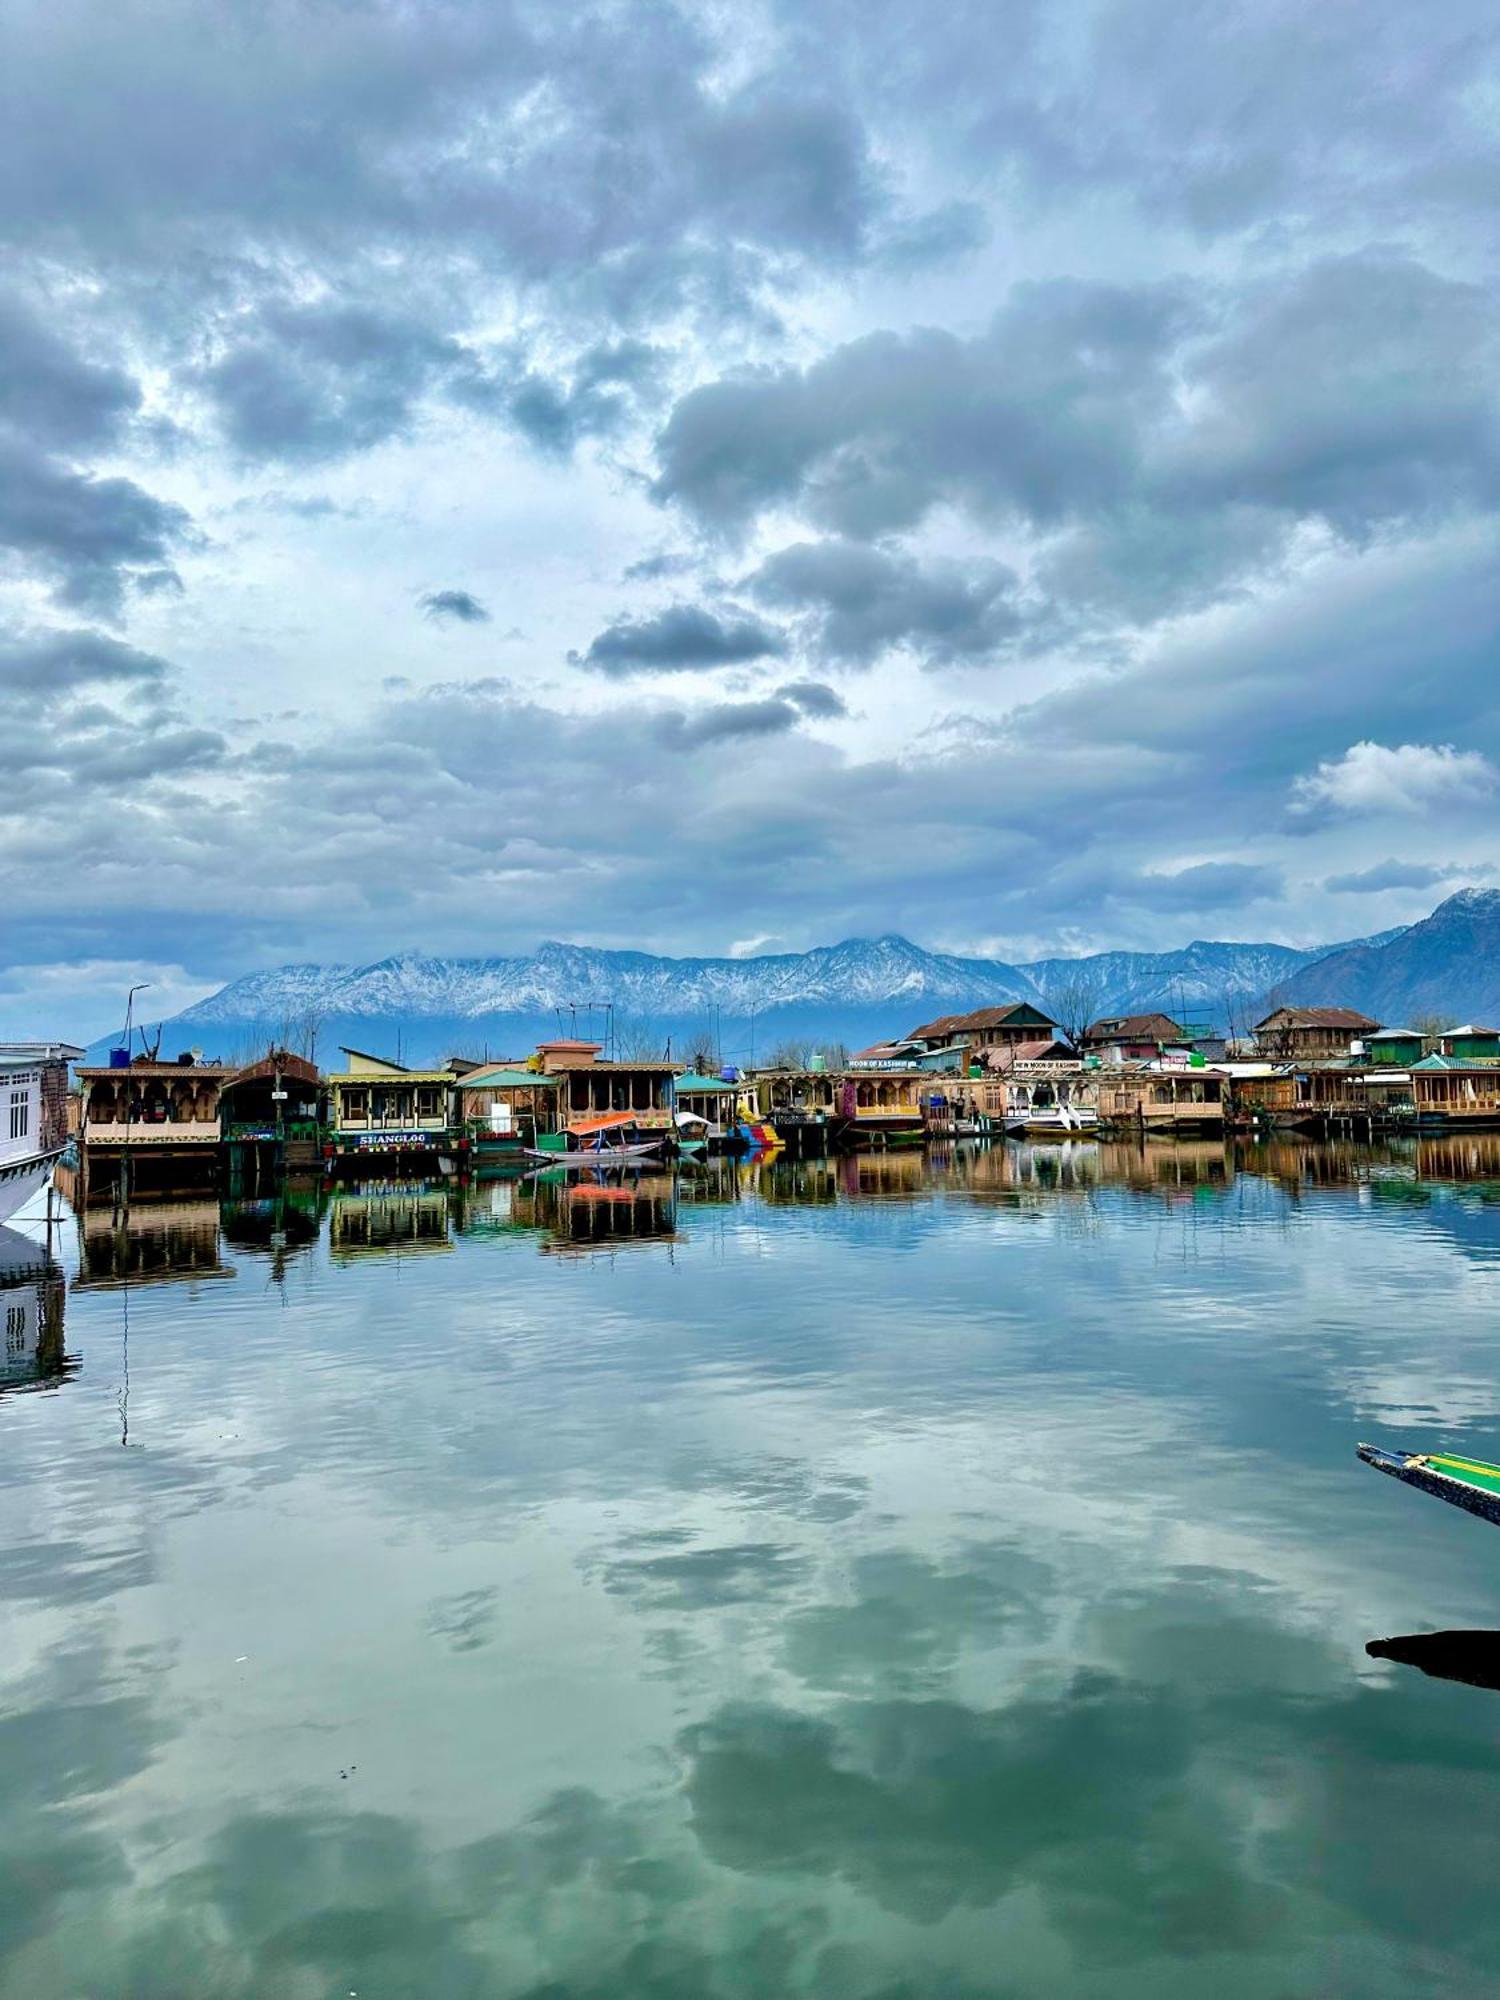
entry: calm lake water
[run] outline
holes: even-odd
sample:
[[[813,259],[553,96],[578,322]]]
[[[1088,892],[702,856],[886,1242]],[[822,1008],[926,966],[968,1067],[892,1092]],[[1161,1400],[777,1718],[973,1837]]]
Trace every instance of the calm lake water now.
[[[54,1273],[8,1266],[0,1425],[0,1994],[7,2000],[513,2000],[720,2000],[797,1994],[847,2000],[1212,1993],[1214,1999],[1500,1990],[1500,1694],[1367,1656],[1372,1638],[1500,1624],[1500,1534],[1357,1463],[1356,1439],[1445,1444],[1500,1459],[1500,1138],[1393,1148],[1014,1147],[759,1168],[722,1163],[608,1193],[496,1181],[465,1191],[308,1192],[276,1206],[165,1202],[63,1222]]]

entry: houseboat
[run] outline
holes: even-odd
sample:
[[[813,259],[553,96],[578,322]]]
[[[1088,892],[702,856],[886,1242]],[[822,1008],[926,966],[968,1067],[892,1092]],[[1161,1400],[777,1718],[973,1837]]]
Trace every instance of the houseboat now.
[[[920,1146],[926,1137],[925,1101],[939,1092],[934,1075],[925,1069],[883,1062],[873,1062],[868,1069],[854,1066],[840,1074],[838,1108],[843,1124],[841,1142],[854,1148]]]
[[[46,1184],[68,1144],[67,1101],[69,1064],[85,1052],[69,1043],[0,1043],[0,1225],[11,1217]]]
[[[79,1066],[75,1073],[82,1093],[79,1135],[84,1200],[104,1194],[122,1198],[136,1191],[183,1191],[217,1184],[222,1139],[220,1096],[225,1081],[233,1072],[226,1064],[207,1062],[190,1052],[170,1062],[143,1055],[131,1060],[119,1049],[106,1066]]]
[[[1099,1121],[1111,1129],[1168,1135],[1222,1131],[1225,1121],[1225,1079],[1219,1072],[1200,1063],[1176,1064],[1164,1059],[1099,1074],[1097,1103]]]
[[[270,1049],[264,1057],[229,1074],[222,1084],[219,1102],[220,1129],[227,1154],[231,1188],[257,1187],[291,1170],[315,1171],[318,1165],[324,1106],[321,1076],[314,1062],[284,1049]]]
[[[411,1069],[391,1060],[344,1046],[348,1067],[327,1077],[330,1124],[324,1147],[325,1164],[339,1172],[361,1172],[368,1168],[389,1175],[453,1171],[468,1145],[458,1123],[455,1082],[451,1068]]]
[[[1409,1076],[1415,1122],[1420,1130],[1466,1130],[1500,1125],[1500,1061],[1469,1060],[1435,1053],[1412,1066]]]
[[[476,1166],[502,1166],[524,1162],[526,1147],[537,1147],[540,1136],[554,1131],[561,1078],[525,1061],[469,1068],[459,1078],[460,1113]]]
[[[537,1137],[537,1152],[566,1156],[607,1134],[609,1146],[620,1151],[650,1148],[662,1153],[675,1145],[677,1137],[674,1085],[682,1066],[669,1060],[614,1061],[604,1057],[602,1044],[571,1039],[560,1039],[538,1045],[535,1059],[542,1074],[556,1081],[551,1131]]]
[[[1096,1131],[1100,1121],[1096,1077],[1078,1061],[1043,1059],[1012,1062],[1005,1076],[1004,1128],[1008,1134],[1039,1138],[1076,1138]]]

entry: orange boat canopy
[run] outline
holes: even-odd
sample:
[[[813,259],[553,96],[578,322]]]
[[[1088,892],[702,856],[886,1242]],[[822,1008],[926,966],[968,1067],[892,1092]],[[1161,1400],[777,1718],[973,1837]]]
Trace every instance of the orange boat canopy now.
[[[581,1137],[592,1136],[603,1132],[619,1130],[634,1124],[634,1115],[630,1113],[615,1113],[574,1119],[569,1121],[566,1128],[569,1133]]]

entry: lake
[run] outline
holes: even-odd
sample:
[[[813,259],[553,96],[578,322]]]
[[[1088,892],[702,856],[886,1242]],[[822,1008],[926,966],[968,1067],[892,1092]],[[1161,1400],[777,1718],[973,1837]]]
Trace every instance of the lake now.
[[[171,1200],[62,1219],[47,1262],[37,1213],[9,1236],[0,1421],[0,1994],[7,2000],[737,2000],[738,1996],[975,2000],[980,1996],[1328,1996],[1500,1990],[1500,1694],[1367,1654],[1372,1639],[1500,1626],[1500,1534],[1357,1463],[1355,1441],[1436,1444],[1500,1459],[1500,1136],[1388,1146],[994,1146],[757,1167],[724,1162],[608,1188],[497,1180],[464,1189],[297,1190],[264,1205]]]

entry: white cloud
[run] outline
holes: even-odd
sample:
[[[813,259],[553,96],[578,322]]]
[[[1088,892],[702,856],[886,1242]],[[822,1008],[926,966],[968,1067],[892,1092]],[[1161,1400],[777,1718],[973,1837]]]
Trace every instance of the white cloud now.
[[[1297,777],[1291,790],[1294,812],[1325,810],[1355,814],[1386,812],[1418,813],[1443,804],[1470,802],[1488,797],[1500,781],[1500,771],[1478,751],[1461,751],[1453,745],[1402,744],[1391,748],[1368,740],[1353,744],[1340,758],[1320,763],[1315,772]]]

